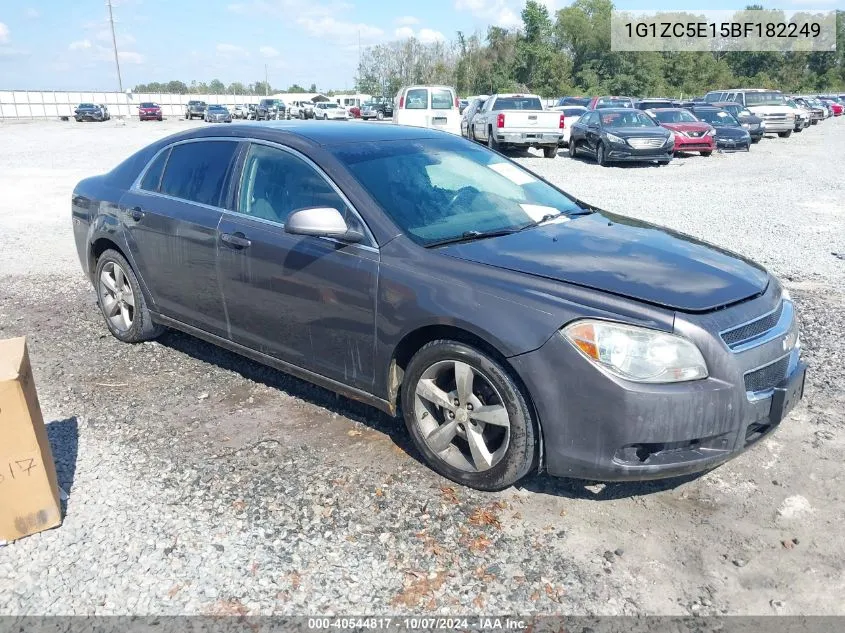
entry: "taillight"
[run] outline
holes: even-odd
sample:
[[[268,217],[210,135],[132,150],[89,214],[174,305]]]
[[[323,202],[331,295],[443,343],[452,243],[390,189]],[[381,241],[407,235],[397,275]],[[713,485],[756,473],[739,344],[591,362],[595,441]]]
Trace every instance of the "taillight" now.
[[[460,107],[459,100],[457,96],[456,96],[454,100],[454,104],[455,108],[459,109]]]
[[[505,114],[503,113],[499,113],[497,117],[497,128],[503,128],[505,125]]]
[[[404,95],[402,96],[400,96],[399,103],[399,107],[400,109],[404,108]]]
[[[559,128],[562,129],[565,127],[565,115],[563,114],[561,114],[559,120]]]

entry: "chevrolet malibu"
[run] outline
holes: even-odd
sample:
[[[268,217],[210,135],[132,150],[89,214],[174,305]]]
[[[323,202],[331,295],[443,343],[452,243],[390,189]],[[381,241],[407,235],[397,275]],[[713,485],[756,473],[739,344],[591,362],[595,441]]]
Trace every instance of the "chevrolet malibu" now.
[[[106,327],[120,341],[137,344],[174,328],[402,417],[420,454],[433,469],[456,482],[488,491],[504,488],[541,469],[554,475],[595,480],[641,480],[701,472],[728,460],[774,430],[802,397],[805,373],[793,303],[777,279],[755,263],[685,235],[595,208],[569,195],[503,156],[449,133],[421,128],[282,122],[193,129],[153,143],[105,174],[80,181],[72,196],[73,231],[82,267],[94,285]]]

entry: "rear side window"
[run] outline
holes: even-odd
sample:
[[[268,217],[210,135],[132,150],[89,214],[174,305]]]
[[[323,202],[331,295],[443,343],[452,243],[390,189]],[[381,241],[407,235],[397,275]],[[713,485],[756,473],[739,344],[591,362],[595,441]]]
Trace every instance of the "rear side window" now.
[[[431,105],[432,109],[453,109],[455,98],[451,91],[447,89],[435,89],[431,91]]]
[[[140,187],[145,190],[155,192],[159,191],[160,181],[171,150],[168,148],[159,154],[155,161],[151,164],[140,183]]]
[[[407,91],[405,99],[405,109],[416,109],[423,110],[428,108],[428,89],[412,89]]]
[[[201,141],[177,145],[172,148],[160,186],[161,193],[198,203],[219,207],[227,173],[235,155],[237,143],[228,141]]]

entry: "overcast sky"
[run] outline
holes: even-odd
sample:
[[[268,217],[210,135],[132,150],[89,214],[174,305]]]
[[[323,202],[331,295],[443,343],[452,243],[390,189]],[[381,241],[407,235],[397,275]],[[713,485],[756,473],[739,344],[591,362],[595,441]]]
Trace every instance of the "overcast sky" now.
[[[489,24],[510,27],[517,25],[524,0],[113,0],[124,88],[151,81],[219,79],[228,84],[233,81],[248,83],[263,79],[267,63],[271,85],[282,89],[295,82],[307,87],[314,81],[320,90],[352,88],[358,58],[359,36],[362,46],[413,36],[423,41],[454,38],[456,31],[485,31]],[[105,0],[0,0],[0,89],[67,90],[117,90],[117,83]],[[693,6],[710,9],[741,7],[748,3],[719,0],[685,2],[617,0],[616,7],[654,9]],[[824,8],[845,7],[845,0],[785,0],[779,3],[763,2],[767,6]],[[553,10],[567,5],[568,0],[543,0]]]

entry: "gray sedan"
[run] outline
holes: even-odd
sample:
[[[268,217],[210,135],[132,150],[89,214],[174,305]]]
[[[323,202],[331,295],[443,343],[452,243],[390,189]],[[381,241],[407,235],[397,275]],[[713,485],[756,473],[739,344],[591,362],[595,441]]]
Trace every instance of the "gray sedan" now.
[[[542,468],[553,475],[604,480],[649,479],[704,471],[730,459],[774,430],[802,397],[805,374],[793,303],[776,278],[759,265],[685,235],[598,209],[565,193],[497,153],[445,132],[398,126],[355,126],[331,122],[250,124],[194,129],[157,141],[105,174],[80,181],[72,197],[73,231],[82,267],[95,287],[105,326],[118,340],[137,344],[174,328],[402,417],[421,457],[434,469],[454,481],[484,490],[501,489]]]

